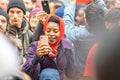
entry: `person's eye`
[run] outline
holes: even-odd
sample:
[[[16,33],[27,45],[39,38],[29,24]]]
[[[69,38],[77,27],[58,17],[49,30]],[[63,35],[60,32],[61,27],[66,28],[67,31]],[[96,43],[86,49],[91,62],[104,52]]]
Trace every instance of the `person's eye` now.
[[[22,11],[17,11],[17,14],[20,14],[21,12]]]
[[[11,11],[9,12],[13,14],[14,12],[15,11]]]
[[[55,28],[54,32],[57,33],[60,31],[56,29]]]
[[[30,17],[33,18],[37,18],[34,16]]]
[[[49,33],[50,31],[50,29],[45,30]]]
[[[2,23],[6,23],[6,20],[1,20]]]

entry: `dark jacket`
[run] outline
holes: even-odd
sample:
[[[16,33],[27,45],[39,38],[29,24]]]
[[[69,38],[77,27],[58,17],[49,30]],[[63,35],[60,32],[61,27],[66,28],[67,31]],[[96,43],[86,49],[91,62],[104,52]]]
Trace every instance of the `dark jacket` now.
[[[19,60],[21,60],[20,63],[23,63],[23,59],[21,58],[26,58],[28,52],[28,48],[31,41],[32,35],[32,33],[28,30],[28,26],[29,26],[26,20],[23,20],[21,27],[21,28],[16,27],[18,26],[13,26],[9,25],[8,24],[6,34],[8,37],[14,44],[18,49],[19,53],[21,59]]]

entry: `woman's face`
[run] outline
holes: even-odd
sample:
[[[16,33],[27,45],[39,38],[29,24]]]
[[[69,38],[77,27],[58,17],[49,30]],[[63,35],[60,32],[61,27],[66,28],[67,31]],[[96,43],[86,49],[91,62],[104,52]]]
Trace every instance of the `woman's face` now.
[[[37,15],[33,15],[33,17],[32,15],[29,21],[30,26],[32,33],[37,25],[38,21]]]
[[[80,9],[77,13],[76,18],[75,18],[78,24],[84,24],[85,22],[85,14],[84,10]]]
[[[48,41],[50,44],[54,44],[58,39],[58,38],[60,35],[60,33],[59,24],[54,22],[48,22],[48,23],[45,34],[46,35],[48,36]]]

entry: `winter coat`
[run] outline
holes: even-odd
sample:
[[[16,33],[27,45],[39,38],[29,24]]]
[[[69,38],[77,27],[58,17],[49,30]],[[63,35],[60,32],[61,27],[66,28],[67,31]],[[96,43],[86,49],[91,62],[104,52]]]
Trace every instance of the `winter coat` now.
[[[67,77],[72,79],[73,80],[75,79],[73,78],[77,78],[76,72],[77,74],[76,68],[78,68],[74,66],[74,62],[72,52],[71,50],[72,46],[71,42],[65,39],[62,39],[62,40],[59,47],[58,46],[57,52],[58,50],[58,54],[56,58],[55,60],[55,58],[51,58],[47,55],[45,56],[41,59],[40,59],[36,56],[36,52],[37,46],[38,45],[37,41],[35,41],[32,43],[31,44],[28,51],[28,56],[27,60],[22,69],[25,72],[33,79],[31,80],[37,80],[39,79],[39,75],[41,71],[42,70],[46,68],[53,68],[58,70],[59,71],[61,80],[65,80],[64,79],[66,75]]]
[[[27,22],[25,21],[27,20],[23,20],[21,28],[19,28],[15,26],[8,25],[7,28],[6,34],[8,37],[18,49],[18,51],[20,58],[20,64],[23,64],[23,58],[26,58],[28,51],[29,44],[31,40],[32,36],[32,33],[28,30],[28,26],[29,26]]]

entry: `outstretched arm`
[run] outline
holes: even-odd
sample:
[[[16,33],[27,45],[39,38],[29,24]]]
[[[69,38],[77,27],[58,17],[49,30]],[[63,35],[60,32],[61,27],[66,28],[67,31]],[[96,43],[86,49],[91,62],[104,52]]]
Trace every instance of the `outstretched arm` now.
[[[67,6],[66,5],[64,12],[64,16],[63,17],[65,24],[65,33],[66,37],[72,41],[77,40],[84,40],[90,37],[91,34],[89,33],[84,25],[79,25],[79,27],[74,25],[75,20],[74,22],[75,12],[75,8],[76,8],[75,4],[71,4]]]

